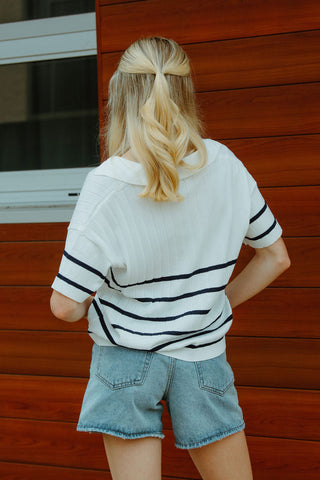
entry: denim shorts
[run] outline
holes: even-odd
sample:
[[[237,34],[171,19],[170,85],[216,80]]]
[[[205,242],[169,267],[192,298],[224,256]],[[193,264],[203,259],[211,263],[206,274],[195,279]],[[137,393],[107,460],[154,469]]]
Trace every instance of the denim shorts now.
[[[176,448],[189,449],[200,447],[243,430],[245,426],[234,383],[233,373],[224,353],[212,359],[198,362],[183,361],[162,354],[111,346],[99,346],[94,343],[90,377],[85,395],[77,428],[78,431],[99,432],[127,439],[150,437],[163,438],[162,425],[163,400],[165,401],[171,418]]]

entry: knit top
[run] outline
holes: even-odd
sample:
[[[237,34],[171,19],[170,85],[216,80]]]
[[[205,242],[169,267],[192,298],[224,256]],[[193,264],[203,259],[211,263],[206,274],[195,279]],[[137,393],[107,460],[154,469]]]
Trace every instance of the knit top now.
[[[138,197],[147,181],[145,172],[141,164],[118,156],[111,157],[88,174],[69,226],[65,247],[59,271],[52,285],[53,289],[78,302],[83,302],[86,298],[96,293],[88,313],[89,334],[97,345],[118,346],[155,352],[188,361],[201,361],[220,355],[225,349],[225,336],[232,324],[232,311],[225,291],[243,243],[255,248],[262,248],[271,245],[281,236],[282,231],[261,194],[255,181],[241,162],[225,145],[210,139],[204,139],[208,157],[206,166],[193,171],[179,165],[179,192],[185,199],[181,202],[156,202],[149,198]],[[199,163],[198,153],[194,152],[183,159],[189,164]]]

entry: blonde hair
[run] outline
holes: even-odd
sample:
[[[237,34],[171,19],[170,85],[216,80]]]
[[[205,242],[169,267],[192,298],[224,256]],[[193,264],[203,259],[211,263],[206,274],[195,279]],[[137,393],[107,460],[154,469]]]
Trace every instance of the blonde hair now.
[[[183,49],[175,41],[159,37],[152,37],[136,41],[125,51],[116,70],[109,83],[108,120],[106,135],[109,156],[122,155],[131,148],[133,154],[143,166],[147,179],[147,185],[139,197],[149,197],[156,201],[180,201],[184,198],[179,193],[179,175],[177,169],[178,164],[190,169],[202,168],[207,160],[207,153],[200,134],[202,130],[196,109],[193,85],[191,78],[189,59]],[[193,166],[187,164],[182,160],[188,152],[198,150],[200,162]]]

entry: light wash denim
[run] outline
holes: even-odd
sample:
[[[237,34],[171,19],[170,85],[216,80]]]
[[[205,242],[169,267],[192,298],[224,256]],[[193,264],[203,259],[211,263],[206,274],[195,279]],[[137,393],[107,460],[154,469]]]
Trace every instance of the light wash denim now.
[[[176,447],[183,449],[197,448],[228,436],[245,428],[243,417],[234,383],[233,372],[226,358],[226,353],[212,359],[199,362],[188,362],[156,353],[139,350],[132,350],[120,347],[98,346],[94,343],[90,374],[90,378],[84,398],[77,430],[82,431],[105,433],[127,439],[150,437],[163,438],[161,417],[163,408],[160,400],[165,400],[171,417]]]

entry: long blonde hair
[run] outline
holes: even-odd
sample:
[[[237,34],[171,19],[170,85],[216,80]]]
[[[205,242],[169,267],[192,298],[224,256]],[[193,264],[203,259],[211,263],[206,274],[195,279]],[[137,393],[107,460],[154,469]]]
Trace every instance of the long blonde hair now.
[[[120,156],[130,149],[142,165],[147,176],[147,185],[139,197],[149,197],[156,201],[180,201],[184,199],[179,193],[179,178],[177,166],[181,165],[187,168],[195,169],[203,167],[207,160],[207,153],[201,137],[201,125],[197,113],[193,85],[191,78],[189,59],[184,51],[175,41],[159,37],[152,37],[136,41],[123,53],[119,65],[109,83],[108,118],[106,137],[109,156]],[[187,164],[182,160],[188,152],[198,150],[200,162],[193,166]]]

